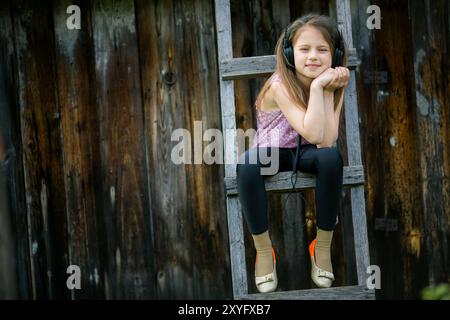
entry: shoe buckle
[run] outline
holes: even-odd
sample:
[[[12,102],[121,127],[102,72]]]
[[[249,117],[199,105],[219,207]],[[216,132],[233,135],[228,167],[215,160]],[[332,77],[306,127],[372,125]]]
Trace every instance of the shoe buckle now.
[[[262,279],[255,284],[257,285],[261,285],[261,284],[274,281],[273,276],[272,274],[268,274],[270,275],[261,276],[263,277],[257,277]]]
[[[327,278],[331,280],[335,280],[333,273],[326,271],[322,269],[318,269],[318,276],[321,277]]]

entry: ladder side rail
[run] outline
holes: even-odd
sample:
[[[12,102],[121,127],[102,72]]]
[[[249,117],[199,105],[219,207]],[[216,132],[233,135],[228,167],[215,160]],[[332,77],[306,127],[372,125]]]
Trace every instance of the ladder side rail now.
[[[358,284],[365,285],[367,277],[366,270],[370,264],[369,249],[367,231],[367,224],[364,193],[364,185],[351,188],[351,202],[353,226],[354,238],[354,243]],[[349,166],[358,165],[362,165],[359,126],[359,121],[355,78],[356,74],[353,68],[350,72],[350,80],[345,95],[344,103],[346,128],[347,148],[348,162]],[[350,6],[349,0],[336,0],[336,10],[338,25],[349,50],[353,51],[352,24]]]
[[[232,59],[233,54],[232,47],[231,13],[229,0],[215,0],[216,33],[217,37],[217,50],[219,65],[220,101],[222,120],[222,129],[224,133],[224,140],[225,178],[237,175],[236,174],[237,152],[236,131],[234,84],[232,80],[224,80],[222,76],[223,72],[222,66],[222,62]],[[232,279],[233,293],[233,298],[238,298],[248,293],[243,226],[241,206],[237,196],[227,196],[227,215]]]

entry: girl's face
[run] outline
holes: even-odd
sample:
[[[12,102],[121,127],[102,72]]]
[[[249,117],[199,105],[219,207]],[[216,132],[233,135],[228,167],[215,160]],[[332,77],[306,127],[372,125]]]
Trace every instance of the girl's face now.
[[[293,47],[294,57],[297,77],[302,81],[308,84],[315,78],[319,76],[322,72],[331,67],[332,63],[331,48],[330,46],[319,29],[311,26],[306,26],[299,30],[300,34],[294,42]]]

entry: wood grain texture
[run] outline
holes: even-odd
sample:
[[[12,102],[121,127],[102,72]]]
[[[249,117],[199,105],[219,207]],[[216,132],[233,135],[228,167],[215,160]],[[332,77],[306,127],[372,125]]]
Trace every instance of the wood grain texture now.
[[[94,49],[92,45],[92,28],[90,18],[90,9],[88,1],[82,2],[80,7],[81,17],[81,29],[68,30],[66,23],[68,15],[65,10],[73,3],[69,0],[56,2],[53,9],[55,37],[55,61],[57,76],[57,96],[60,107],[61,131],[61,141],[63,145],[65,194],[67,200],[67,204],[65,217],[67,226],[67,248],[61,248],[67,258],[66,265],[62,265],[58,268],[61,273],[56,278],[61,290],[59,296],[65,295],[70,299],[89,298],[105,298],[103,275],[104,271],[103,259],[101,251],[101,244],[106,235],[99,217],[98,213],[102,211],[102,200],[97,190],[101,189],[101,164],[99,144],[99,126],[97,110],[95,106],[95,88]],[[81,287],[83,291],[77,290],[67,291],[65,278],[68,276],[65,271],[69,265],[76,265],[80,267],[81,275]]]
[[[254,100],[268,73],[257,78],[229,81],[221,88],[218,81],[236,66],[242,71],[250,56],[271,56],[278,36],[289,22],[308,11],[336,15],[336,1],[291,1],[287,0],[231,1],[232,48],[216,47],[214,1],[146,1],[142,0],[80,1],[82,29],[69,31],[65,26],[67,0],[19,1],[0,1],[0,127],[6,143],[6,161],[3,165],[6,183],[8,210],[14,236],[17,297],[28,299],[75,298],[233,298],[232,281],[240,283],[238,297],[245,290],[256,292],[253,281],[254,249],[245,223],[227,236],[226,206],[241,210],[235,196],[227,198],[223,178],[235,176],[235,165],[174,165],[171,161],[171,132],[177,128],[185,128],[193,135],[194,121],[203,120],[203,128],[242,129],[256,128]],[[361,129],[361,162],[364,166],[364,191],[360,186],[354,196],[348,187],[343,190],[339,224],[333,240],[332,256],[337,286],[357,284],[351,204],[355,197],[365,198],[371,263],[379,265],[382,271],[379,298],[418,298],[422,287],[448,280],[450,136],[449,65],[447,57],[450,13],[448,1],[369,0],[350,0],[353,42],[357,53],[354,78],[358,99],[355,127]],[[291,194],[270,192],[268,196],[270,231],[279,256],[280,291],[312,288],[308,273],[309,267],[307,245],[315,236],[315,199],[313,189]],[[66,267],[70,262],[81,266],[83,291],[72,291],[65,289]],[[350,164],[353,144],[346,145],[345,111],[341,118],[338,146],[346,165]],[[368,30],[366,8],[373,3],[381,7],[382,29]],[[247,269],[232,280],[229,267]],[[396,223],[396,229],[382,227],[387,220]],[[220,104],[230,107],[221,117]],[[3,222],[0,226],[2,236],[8,235]],[[242,219],[241,212],[232,219]]]
[[[249,78],[265,77],[269,76],[275,71],[276,63],[275,55],[263,55],[265,56],[247,57],[235,58],[222,61],[220,68],[222,69],[221,75],[224,80],[251,79]],[[347,67],[350,69],[354,69],[360,62],[357,57],[355,49],[353,48],[348,50],[348,60]]]
[[[245,251],[243,223],[242,208],[239,200],[237,196],[228,196],[227,199],[227,219],[229,234],[230,256],[233,287],[233,297],[235,298],[247,294],[249,279],[247,276],[247,267]]]
[[[95,66],[96,106],[99,124],[99,136],[102,210],[98,220],[104,225],[106,238],[103,249],[105,265],[104,274],[100,275],[104,282],[106,298],[136,299],[153,297],[154,280],[151,264],[152,249],[149,223],[150,203],[147,191],[146,161],[140,74],[139,55],[135,22],[135,10],[133,1],[94,1],[91,8]]]
[[[450,168],[450,114],[448,106],[450,105],[450,66],[448,55],[450,47],[449,42],[440,40],[443,35],[448,41],[450,32],[449,22],[450,8],[448,1],[436,1],[432,3],[423,1],[408,1],[411,20],[411,34],[423,34],[423,37],[414,37],[412,44],[412,50],[414,66],[414,92],[416,112],[417,149],[420,150],[419,157],[421,200],[423,211],[422,218],[423,224],[422,231],[412,230],[408,236],[412,249],[416,248],[415,243],[419,242],[426,251],[425,256],[428,268],[428,280],[430,284],[447,283],[450,278],[450,259],[449,255],[450,235],[450,186],[449,182]],[[420,256],[420,251],[415,253]]]
[[[186,172],[189,208],[185,213],[191,217],[191,227],[192,233],[190,253],[195,258],[192,265],[194,298],[227,298],[231,289],[229,265],[229,247],[226,242],[227,236],[225,201],[218,201],[225,193],[223,185],[215,182],[223,176],[226,164],[208,164],[203,161],[202,165],[186,165]],[[186,108],[183,119],[185,127],[191,132],[195,131],[194,121],[202,121],[202,127],[204,131],[210,129],[220,132],[226,132],[221,125],[221,120],[219,93],[217,59],[217,49],[212,45],[216,40],[215,34],[214,13],[215,8],[212,1],[204,0],[197,0],[190,4],[186,2],[176,2],[176,17],[182,18],[182,23],[177,25],[177,54],[179,62],[177,68],[177,73],[180,77],[180,84],[188,84],[187,88],[179,86],[180,102]],[[203,135],[205,151],[211,141]]]
[[[59,292],[52,277],[60,274],[59,266],[66,265],[64,251],[66,244],[66,198],[64,192],[64,185],[62,147],[60,132],[60,110],[56,96],[56,73],[54,61],[54,35],[52,27],[52,6],[50,1],[39,3],[27,1],[18,1],[11,4],[14,17],[15,49],[17,57],[18,89],[18,99],[21,116],[20,121],[22,137],[24,176],[28,223],[28,239],[31,259],[32,297],[37,299],[44,298],[54,298]]]
[[[374,290],[370,290],[363,286],[344,286],[342,287],[337,287],[322,289],[296,290],[280,292],[275,292],[263,294],[250,294],[239,298],[243,300],[375,300],[375,294]]]
[[[30,274],[30,260],[27,233],[28,228],[25,202],[21,145],[16,142],[21,140],[20,119],[20,113],[17,100],[17,86],[16,81],[17,75],[15,71],[16,59],[14,43],[10,40],[14,39],[13,23],[10,2],[0,2],[0,9],[0,65],[0,170],[2,178],[0,185],[0,215],[2,220],[0,226],[2,237],[0,265],[0,281],[3,285],[0,291],[0,299],[30,298],[31,287]]]
[[[200,0],[192,2],[166,1],[159,3],[137,2],[138,19],[146,137],[148,143],[150,187],[153,219],[157,296],[165,298],[223,298],[231,295],[226,219],[225,201],[217,201],[224,193],[224,186],[219,182],[223,174],[223,165],[193,164],[177,165],[171,161],[171,153],[176,141],[171,142],[171,134],[175,129],[182,128],[188,131],[191,138],[189,146],[194,159],[198,146],[206,147],[202,140],[203,132],[208,129],[220,129],[219,89],[217,83],[218,73],[216,59],[214,28],[214,7],[212,2]],[[195,121],[202,121],[199,128]],[[202,131],[199,136],[197,129]]]
[[[10,150],[8,150],[11,145],[10,138],[6,136],[4,132],[11,131],[11,123],[9,111],[11,102],[10,91],[7,87],[5,62],[4,57],[8,52],[0,52],[0,113],[2,117],[0,120],[0,232],[1,236],[0,247],[0,299],[5,300],[18,299],[18,294],[16,278],[17,277],[15,261],[15,240],[13,236],[13,226],[11,222],[11,216],[9,198],[9,185],[8,181],[9,175],[9,161],[11,161]],[[4,34],[0,34],[0,39],[3,40]],[[3,8],[0,7],[0,13]]]
[[[357,10],[359,18],[355,47],[362,47],[358,87],[360,101],[363,159],[367,179],[366,192],[369,234],[371,240],[372,263],[380,266],[382,272],[380,298],[409,298],[418,297],[420,289],[424,284],[420,275],[426,274],[426,265],[423,257],[423,228],[422,205],[420,199],[421,189],[418,182],[419,172],[419,155],[422,151],[417,148],[416,140],[420,134],[415,128],[416,116],[413,97],[414,91],[414,81],[411,45],[413,36],[410,31],[410,21],[405,10],[408,6],[407,1],[379,1],[372,3],[379,6],[383,13],[382,29],[369,31],[365,26],[367,15],[363,9]],[[398,219],[399,227],[398,232],[392,231],[376,230],[374,223],[378,219]],[[388,72],[388,83],[368,83],[363,79],[369,71]],[[396,274],[404,275],[399,278]]]
[[[267,192],[284,192],[292,189],[292,184],[295,180],[295,176],[291,183],[291,172],[281,172],[275,175],[267,177],[265,181],[265,188]],[[363,167],[359,165],[360,166],[346,166],[343,170],[343,186],[349,186],[363,184],[364,182],[364,178]],[[293,187],[295,191],[313,188],[316,186],[316,180],[315,175],[302,172],[297,172],[297,180]],[[237,184],[236,177],[224,178],[228,194],[237,194]]]

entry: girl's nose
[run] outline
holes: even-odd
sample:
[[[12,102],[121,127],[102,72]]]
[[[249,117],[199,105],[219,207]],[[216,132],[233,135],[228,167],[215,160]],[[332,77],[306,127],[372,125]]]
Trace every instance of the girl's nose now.
[[[317,58],[317,52],[314,50],[310,50],[308,55],[308,59],[312,60],[316,60]]]

